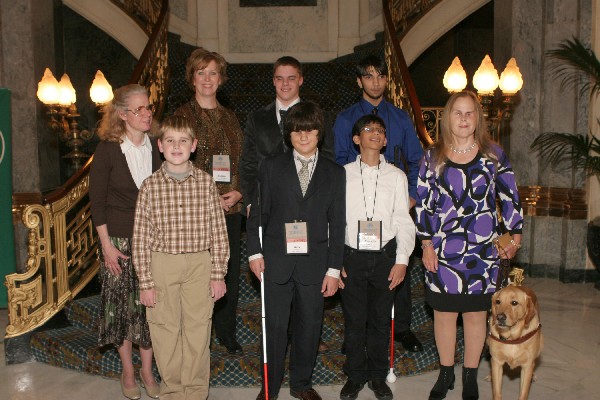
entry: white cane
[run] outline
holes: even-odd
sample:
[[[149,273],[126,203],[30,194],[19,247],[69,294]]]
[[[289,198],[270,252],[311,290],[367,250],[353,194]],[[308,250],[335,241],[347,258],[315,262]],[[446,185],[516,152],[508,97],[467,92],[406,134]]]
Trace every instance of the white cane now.
[[[390,367],[389,372],[386,379],[388,383],[393,383],[396,381],[396,377],[394,371],[394,305],[392,306],[391,317],[391,324],[390,357]]]
[[[265,297],[264,276],[264,271],[260,272],[261,290],[261,318],[262,334],[263,356],[263,381],[264,386],[265,400],[269,400],[268,381],[268,371],[267,352],[266,329]],[[258,201],[259,215],[259,226],[258,231],[260,245],[262,249],[262,223],[261,219],[262,213],[260,201],[260,184],[258,185],[259,195]]]

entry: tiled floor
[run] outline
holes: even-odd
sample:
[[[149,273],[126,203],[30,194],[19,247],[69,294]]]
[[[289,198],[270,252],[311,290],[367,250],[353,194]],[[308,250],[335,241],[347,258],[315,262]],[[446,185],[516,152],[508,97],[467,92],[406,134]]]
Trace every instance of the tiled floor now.
[[[563,284],[554,280],[528,278],[526,283],[535,290],[540,301],[545,346],[536,371],[537,381],[533,383],[529,399],[560,400],[584,400],[600,398],[600,291],[595,290],[591,284]],[[28,400],[33,399],[56,400],[81,398],[86,400],[109,399],[124,399],[120,392],[118,381],[98,377],[61,369],[38,363],[30,363],[5,366],[3,345],[0,354],[0,400]],[[418,376],[398,379],[392,386],[396,399],[426,399],[438,373],[434,372]],[[254,399],[259,390],[255,388],[211,388],[210,400]],[[489,362],[483,360],[480,365],[479,378],[480,395],[482,400],[491,399],[491,383],[485,380],[490,371]],[[519,379],[505,376],[503,391],[505,399],[517,399]],[[316,387],[325,400],[339,399],[340,386]],[[456,388],[448,394],[447,400],[461,399],[461,386],[458,380]],[[366,387],[359,395],[358,400],[376,399],[371,391]],[[6,310],[0,310],[0,325],[2,333],[6,324]],[[284,400],[292,399],[286,387],[282,389],[279,399]],[[456,374],[460,380],[461,366],[456,366]],[[142,399],[148,399],[144,394]]]

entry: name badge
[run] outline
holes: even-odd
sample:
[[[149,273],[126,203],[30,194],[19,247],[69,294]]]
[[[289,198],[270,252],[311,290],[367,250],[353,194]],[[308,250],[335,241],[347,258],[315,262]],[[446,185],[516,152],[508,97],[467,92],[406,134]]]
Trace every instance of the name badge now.
[[[360,251],[381,251],[382,246],[382,226],[381,221],[372,221],[358,221],[357,248]]]
[[[229,155],[212,155],[212,175],[215,182],[231,183],[231,168],[230,159]]]
[[[286,252],[287,255],[304,255],[308,254],[308,241],[307,222],[294,222],[292,223],[285,223],[285,230]]]

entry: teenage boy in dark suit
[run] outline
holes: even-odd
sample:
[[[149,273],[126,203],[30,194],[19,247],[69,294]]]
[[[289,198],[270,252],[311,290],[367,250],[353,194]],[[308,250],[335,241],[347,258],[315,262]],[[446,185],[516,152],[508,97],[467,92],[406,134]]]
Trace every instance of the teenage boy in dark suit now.
[[[322,399],[312,387],[312,375],[318,348],[323,316],[324,298],[334,295],[338,288],[343,255],[345,224],[345,174],[343,168],[322,156],[318,148],[323,136],[324,115],[315,103],[301,102],[290,108],[284,121],[285,143],[292,150],[266,159],[262,162],[258,175],[258,183],[247,223],[247,245],[251,270],[259,278],[264,271],[269,398],[277,398],[284,373],[284,363],[288,337],[288,324],[291,324],[290,367],[290,392],[293,397],[309,400]],[[264,387],[259,394],[257,400],[265,399]],[[259,239],[259,225],[263,230],[262,245]]]

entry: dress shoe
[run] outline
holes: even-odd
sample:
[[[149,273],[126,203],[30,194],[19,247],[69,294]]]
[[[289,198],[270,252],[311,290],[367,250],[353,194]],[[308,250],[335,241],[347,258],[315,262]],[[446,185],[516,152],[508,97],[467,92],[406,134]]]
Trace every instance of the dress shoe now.
[[[241,345],[235,339],[229,340],[227,340],[219,339],[220,344],[224,346],[229,354],[236,355],[242,355],[243,353],[243,349]]]
[[[393,395],[390,388],[386,383],[384,379],[377,379],[369,381],[368,386],[374,393],[375,397],[380,400],[389,400],[393,399]]]
[[[364,383],[359,383],[359,382],[348,379],[342,389],[340,393],[340,400],[353,400],[357,398],[358,394],[364,387]]]
[[[144,380],[142,373],[140,371],[140,379],[141,385],[145,390],[146,393],[148,397],[156,399],[160,398],[159,397],[160,391],[160,387],[155,381],[153,385],[148,385]]]
[[[431,391],[430,390],[429,400],[441,400],[445,398],[447,394],[448,390],[454,389],[455,376],[454,373],[454,366],[445,366],[441,365],[440,370],[437,381]]]
[[[291,389],[290,388],[290,392],[291,396],[302,400],[322,400],[321,396],[312,388],[309,389],[301,391],[295,391]]]
[[[264,388],[262,388],[257,397],[256,400],[266,400],[266,396],[265,393]],[[269,395],[269,400],[277,400],[278,396],[279,395]]]
[[[420,352],[424,349],[421,343],[411,330],[406,330],[408,331],[398,332],[395,336],[395,340],[400,342],[403,348],[408,351],[413,352]]]
[[[131,400],[137,400],[141,398],[141,393],[140,389],[137,385],[133,388],[126,388],[124,384],[124,379],[122,374],[121,376],[120,382],[121,384],[122,394],[127,398]]]

